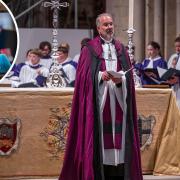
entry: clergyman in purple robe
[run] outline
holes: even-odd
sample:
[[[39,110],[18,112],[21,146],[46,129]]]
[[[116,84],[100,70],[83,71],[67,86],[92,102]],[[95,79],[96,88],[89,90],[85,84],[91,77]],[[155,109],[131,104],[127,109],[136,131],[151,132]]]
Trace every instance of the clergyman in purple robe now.
[[[118,180],[122,179],[127,180],[142,180],[139,140],[137,129],[137,118],[134,83],[129,57],[122,43],[114,39],[114,27],[112,15],[105,13],[98,15],[96,23],[99,36],[88,42],[82,49],[78,66],[77,71],[72,109],[71,114],[69,131],[66,149],[63,167],[60,175],[59,180]]]

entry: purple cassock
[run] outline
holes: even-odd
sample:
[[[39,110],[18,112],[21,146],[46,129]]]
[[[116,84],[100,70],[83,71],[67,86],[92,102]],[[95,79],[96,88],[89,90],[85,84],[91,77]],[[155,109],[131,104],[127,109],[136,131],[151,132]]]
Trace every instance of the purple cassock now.
[[[99,84],[98,77],[99,72],[102,68],[102,64],[104,60],[102,56],[102,43],[101,38],[97,37],[89,42],[87,46],[82,49],[77,70],[74,95],[71,114],[69,131],[65,155],[63,167],[60,175],[59,180],[104,180],[104,168],[103,163],[101,130],[100,115],[98,92],[98,88]],[[137,117],[133,76],[131,72],[126,74],[127,94],[127,100],[126,98],[127,106],[126,128],[125,137],[125,147],[124,180],[142,180],[140,153],[139,140],[137,129]],[[129,69],[131,65],[127,54],[124,49],[123,45],[118,41],[114,41],[117,54],[118,63],[124,71]],[[120,148],[119,142],[115,144]],[[121,115],[121,109],[117,110]],[[119,118],[118,122],[122,122]],[[106,146],[109,146],[108,142]]]

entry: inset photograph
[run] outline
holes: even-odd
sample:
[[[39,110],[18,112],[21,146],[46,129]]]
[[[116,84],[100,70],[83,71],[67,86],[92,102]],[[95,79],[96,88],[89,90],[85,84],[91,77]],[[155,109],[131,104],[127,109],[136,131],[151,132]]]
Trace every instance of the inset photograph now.
[[[18,35],[19,37],[17,25],[15,21],[15,19],[13,15],[7,6],[4,2],[0,0],[0,82],[4,76],[12,69],[15,62],[15,57],[17,53],[18,49]]]

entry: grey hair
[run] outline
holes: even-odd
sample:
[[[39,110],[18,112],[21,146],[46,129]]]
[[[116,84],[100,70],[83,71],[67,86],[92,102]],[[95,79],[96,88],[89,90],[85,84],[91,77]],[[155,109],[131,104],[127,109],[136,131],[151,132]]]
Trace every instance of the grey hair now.
[[[96,26],[98,27],[100,24],[100,18],[104,16],[107,16],[112,18],[113,19],[112,15],[108,13],[101,13],[103,14],[99,14],[96,19]]]

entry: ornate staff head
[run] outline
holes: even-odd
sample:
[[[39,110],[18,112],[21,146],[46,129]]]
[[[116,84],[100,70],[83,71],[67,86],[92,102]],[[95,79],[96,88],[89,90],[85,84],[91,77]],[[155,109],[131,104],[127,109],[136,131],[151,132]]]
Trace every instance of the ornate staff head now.
[[[53,19],[52,23],[53,27],[52,34],[53,35],[52,40],[52,57],[53,63],[50,69],[50,71],[47,86],[50,87],[65,87],[66,85],[64,78],[61,76],[61,72],[59,71],[57,59],[58,55],[57,53],[58,49],[58,42],[57,38],[58,32],[58,21],[59,23],[58,9],[59,11],[61,7],[68,7],[69,5],[69,3],[65,2],[60,3],[60,0],[51,0],[51,2],[44,2],[43,5],[45,7],[51,7],[51,10],[53,10]]]

